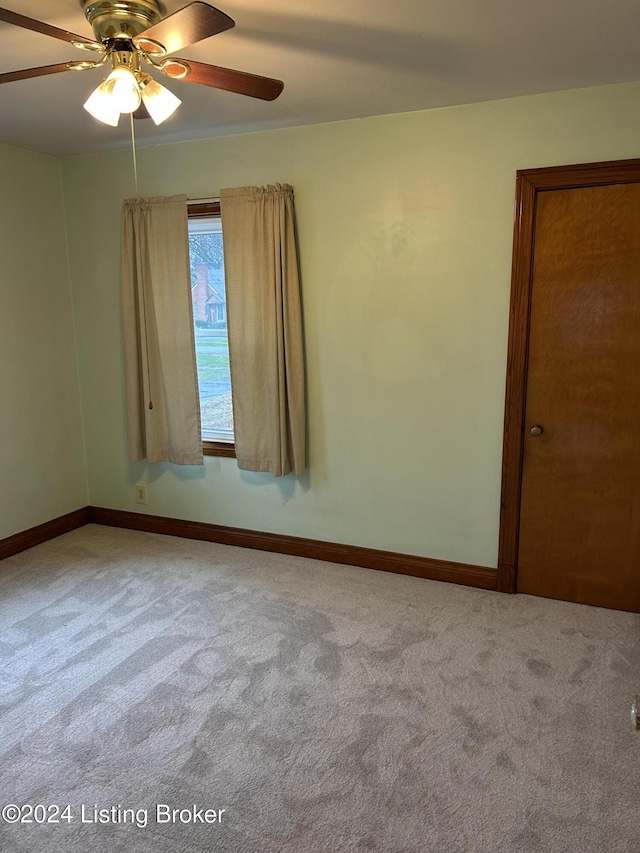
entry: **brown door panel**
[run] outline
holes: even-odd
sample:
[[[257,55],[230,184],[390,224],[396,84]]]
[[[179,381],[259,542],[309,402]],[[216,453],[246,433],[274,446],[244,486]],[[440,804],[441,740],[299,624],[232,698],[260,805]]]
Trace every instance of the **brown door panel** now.
[[[524,425],[524,441],[518,553],[518,591],[640,612],[640,356],[640,182],[542,191],[537,194]],[[536,437],[529,432],[534,425],[542,425],[543,432]]]

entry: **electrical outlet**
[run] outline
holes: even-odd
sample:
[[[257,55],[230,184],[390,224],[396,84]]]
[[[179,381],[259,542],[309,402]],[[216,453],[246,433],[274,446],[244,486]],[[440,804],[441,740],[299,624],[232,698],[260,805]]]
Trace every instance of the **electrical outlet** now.
[[[144,484],[137,484],[135,487],[136,502],[139,504],[148,504],[147,486]]]

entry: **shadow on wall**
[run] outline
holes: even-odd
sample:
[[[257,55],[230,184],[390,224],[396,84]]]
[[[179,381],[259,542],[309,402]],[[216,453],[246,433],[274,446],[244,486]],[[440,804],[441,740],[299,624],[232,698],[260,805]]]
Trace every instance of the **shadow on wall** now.
[[[132,490],[137,483],[153,484],[166,476],[182,482],[203,480],[222,471],[222,461],[220,457],[211,456],[205,458],[205,466],[179,466],[168,463],[156,463],[151,465],[144,460],[128,463],[128,482]],[[270,473],[263,473],[240,470],[240,477],[243,483],[255,487],[277,486],[283,505],[294,499],[297,492],[307,493],[310,489],[310,477],[308,469],[301,477],[291,474],[282,477],[276,477]],[[235,464],[234,460],[228,461]]]

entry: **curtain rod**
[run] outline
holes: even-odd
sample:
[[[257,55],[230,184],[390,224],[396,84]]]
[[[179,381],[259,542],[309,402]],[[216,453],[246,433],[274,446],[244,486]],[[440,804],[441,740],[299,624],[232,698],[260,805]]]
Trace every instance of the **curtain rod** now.
[[[220,197],[196,198],[192,198],[188,197],[187,199],[188,203],[211,203],[220,202]]]

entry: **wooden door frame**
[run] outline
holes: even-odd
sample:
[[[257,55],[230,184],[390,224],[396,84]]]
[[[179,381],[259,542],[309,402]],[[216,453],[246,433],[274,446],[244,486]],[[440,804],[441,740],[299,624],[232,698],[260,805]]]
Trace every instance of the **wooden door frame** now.
[[[504,427],[497,590],[514,594],[517,589],[517,565],[524,442],[524,422],[527,380],[535,218],[538,193],[551,190],[640,182],[640,159],[521,170],[517,171],[513,252]]]

